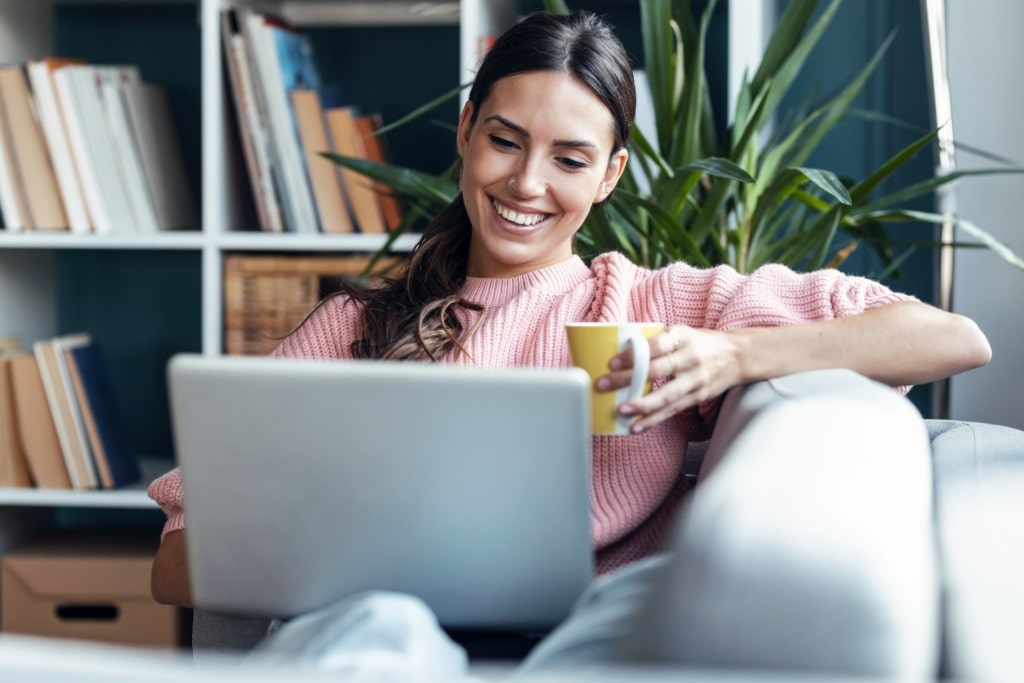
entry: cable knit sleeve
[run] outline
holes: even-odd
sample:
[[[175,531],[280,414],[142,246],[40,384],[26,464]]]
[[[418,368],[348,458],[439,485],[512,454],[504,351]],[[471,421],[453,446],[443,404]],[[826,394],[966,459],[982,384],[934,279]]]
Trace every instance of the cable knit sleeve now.
[[[847,275],[831,269],[801,274],[781,265],[767,265],[745,276],[726,266],[703,270],[685,267],[667,269],[661,286],[670,289],[662,293],[670,308],[667,318],[695,326],[725,331],[748,327],[766,327],[836,319],[860,313],[883,305],[914,299],[907,295],[896,293],[881,284],[866,278]]]
[[[185,525],[184,513],[182,503],[181,473],[179,468],[175,468],[153,481],[148,488],[148,496],[156,502],[168,517],[161,534],[161,542],[167,533],[183,529]]]
[[[745,276],[726,266],[703,270],[682,266],[661,271],[668,275],[662,283],[661,299],[671,307],[665,320],[683,322],[692,326],[726,331],[750,327],[768,327],[838,319],[896,302],[915,300],[912,296],[895,292],[883,285],[867,278],[847,275],[833,268],[801,274],[778,264],[764,266]],[[715,404],[706,404],[698,412],[708,420],[717,409]],[[910,391],[910,386],[893,387],[903,395]]]

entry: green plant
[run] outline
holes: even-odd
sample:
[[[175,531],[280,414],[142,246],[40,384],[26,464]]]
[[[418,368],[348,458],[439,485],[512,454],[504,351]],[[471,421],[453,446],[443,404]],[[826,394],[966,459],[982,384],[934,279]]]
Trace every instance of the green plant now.
[[[636,128],[630,146],[631,162],[614,195],[602,210],[593,211],[577,236],[577,250],[585,257],[611,250],[623,252],[638,264],[654,268],[679,259],[702,267],[726,263],[745,273],[767,263],[781,263],[803,270],[839,265],[858,245],[869,245],[886,267],[880,278],[892,273],[916,247],[939,247],[931,226],[951,219],[944,215],[902,208],[907,202],[965,176],[1022,171],[1008,167],[954,172],[881,192],[896,171],[935,142],[938,130],[924,134],[859,181],[841,180],[832,170],[806,166],[813,152],[838,123],[851,114],[851,106],[887,50],[891,37],[839,92],[786,126],[780,122],[780,104],[842,2],[832,0],[817,14],[818,0],[791,0],[776,25],[755,73],[742,84],[729,129],[719,137],[713,122],[704,65],[707,29],[718,0],[710,0],[696,22],[686,0],[638,0],[642,23],[645,65],[656,126],[649,137]],[[410,203],[410,227],[417,218],[434,214],[457,194],[457,186],[448,175],[438,176],[331,155],[334,160],[392,187]],[[973,240],[952,246],[988,248],[1021,270],[1024,260],[970,221],[952,218]],[[544,0],[548,11],[568,12],[564,0]],[[405,118],[418,116],[442,99],[438,99]]]

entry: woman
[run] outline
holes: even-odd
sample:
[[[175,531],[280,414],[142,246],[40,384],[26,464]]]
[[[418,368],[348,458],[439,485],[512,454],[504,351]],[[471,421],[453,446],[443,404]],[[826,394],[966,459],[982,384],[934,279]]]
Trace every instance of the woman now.
[[[809,370],[842,367],[896,388],[928,382],[987,363],[991,354],[985,337],[971,321],[895,293],[877,283],[830,270],[800,275],[780,266],[767,266],[746,277],[727,267],[701,270],[680,262],[655,272],[638,268],[616,253],[598,256],[589,267],[573,253],[573,238],[591,209],[608,198],[626,167],[635,100],[632,72],[625,50],[607,25],[587,12],[558,17],[538,12],[503,34],[483,61],[458,123],[457,142],[462,164],[461,195],[428,226],[404,273],[378,289],[348,291],[322,302],[274,353],[283,357],[399,359],[475,365],[560,367],[569,364],[563,326],[570,321],[632,320],[665,322],[667,330],[651,340],[651,394],[619,406],[620,413],[638,416],[631,435],[593,437],[593,538],[599,573],[606,574],[655,553],[689,485],[680,470],[687,443],[710,435],[719,398],[732,387]],[[149,491],[169,515],[153,571],[153,593],[159,601],[189,606],[180,479],[175,470],[153,483]],[[597,388],[612,391],[629,383],[630,357],[616,357]]]

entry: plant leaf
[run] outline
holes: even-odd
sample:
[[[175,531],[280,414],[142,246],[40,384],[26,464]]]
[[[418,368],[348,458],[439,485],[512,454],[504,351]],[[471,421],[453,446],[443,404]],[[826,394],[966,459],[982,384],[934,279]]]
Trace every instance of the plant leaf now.
[[[457,97],[462,90],[471,86],[471,82],[456,87],[446,92],[391,123],[383,126],[375,131],[374,135],[381,135],[391,131],[419,117],[449,101]]]
[[[851,191],[851,195],[858,204],[866,200],[872,190],[876,187],[887,177],[898,168],[902,166],[936,138],[938,134],[938,128],[920,137],[896,153],[885,162],[875,171],[866,178],[854,185]]]
[[[370,161],[366,159],[342,156],[334,153],[322,152],[320,155],[342,166],[352,169],[373,180],[384,183],[401,194],[431,202],[436,205],[438,211],[453,200],[458,193],[458,186],[449,180],[430,174],[402,167]]]
[[[994,252],[1016,268],[1024,270],[1024,259],[1018,256],[1006,245],[989,233],[975,224],[967,220],[942,214],[910,210],[901,210],[897,211],[879,211],[864,217],[879,221],[916,221],[941,224],[951,221],[958,228],[962,229],[976,239],[988,249]]]
[[[852,205],[852,200],[844,185],[833,172],[823,169],[819,169],[804,167],[798,167],[792,170],[794,170],[800,173],[812,183],[844,205]]]
[[[732,179],[745,183],[751,183],[756,182],[754,178],[742,168],[730,159],[719,157],[710,157],[698,160],[688,164],[678,170],[687,172],[694,171],[701,171],[713,176]]]
[[[989,168],[987,169],[978,169],[955,171],[918,182],[877,199],[869,203],[860,206],[850,215],[855,216],[883,209],[909,200],[928,193],[961,178],[976,176],[1011,174],[1017,174],[1024,173],[1024,168],[995,169]]]
[[[544,0],[544,6],[546,11],[553,14],[569,14],[570,10],[564,0]]]

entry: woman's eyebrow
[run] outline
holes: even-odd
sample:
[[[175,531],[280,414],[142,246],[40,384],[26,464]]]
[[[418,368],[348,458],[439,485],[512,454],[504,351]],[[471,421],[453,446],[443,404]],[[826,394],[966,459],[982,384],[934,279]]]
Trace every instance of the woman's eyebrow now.
[[[526,129],[499,115],[494,114],[486,117],[485,122],[495,121],[516,133],[525,137],[531,137]],[[554,146],[562,147],[583,148],[597,149],[598,145],[593,142],[585,140],[554,140]]]

